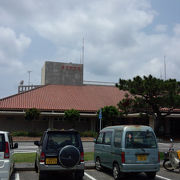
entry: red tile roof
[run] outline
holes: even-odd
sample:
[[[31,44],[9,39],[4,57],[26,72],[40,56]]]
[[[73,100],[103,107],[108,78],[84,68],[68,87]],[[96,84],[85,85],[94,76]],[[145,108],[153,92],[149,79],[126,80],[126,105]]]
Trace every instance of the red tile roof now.
[[[55,85],[54,85],[47,85],[23,93],[0,99],[0,110],[20,110],[32,108],[36,108],[45,111],[62,111],[70,109],[75,109],[80,111],[91,112],[95,112],[99,109],[105,106],[109,106],[111,105],[116,106],[119,101],[124,97],[125,93],[124,91],[120,91],[117,87],[111,86],[86,85],[80,86]]]

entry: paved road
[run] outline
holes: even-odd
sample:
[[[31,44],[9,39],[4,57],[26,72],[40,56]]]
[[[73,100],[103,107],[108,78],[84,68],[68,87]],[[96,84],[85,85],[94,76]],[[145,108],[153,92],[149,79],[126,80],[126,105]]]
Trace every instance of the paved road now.
[[[37,146],[35,146],[33,142],[18,142],[19,147],[17,148],[19,149],[15,149],[15,152],[35,152],[37,148]],[[94,142],[83,142],[84,152],[93,152],[94,150]],[[158,143],[160,152],[164,152],[167,151],[170,145],[170,143]],[[174,143],[174,146],[176,150],[179,149],[180,151],[180,143]]]
[[[14,153],[29,152],[36,152],[37,146],[34,145],[34,142],[18,142],[18,149],[13,150],[16,152]],[[94,150],[94,142],[83,142],[84,152],[93,152]]]
[[[85,173],[83,180],[113,180],[112,174],[111,171],[106,170],[106,173],[105,171],[99,172],[94,169],[92,170],[86,170]],[[16,172],[16,173],[12,175],[11,180],[38,180],[38,174],[34,171],[25,171],[21,172]],[[155,179],[156,180],[179,180],[180,176],[177,172],[168,172],[163,169],[161,169],[158,173]],[[67,180],[73,180],[73,176],[68,174],[64,174],[66,175],[51,175],[46,177],[45,180],[51,179],[52,180],[66,179]],[[130,174],[132,175],[129,175],[124,179],[129,180],[146,180],[148,179],[146,175],[144,174],[134,175]]]
[[[159,147],[159,150],[160,152],[164,152],[168,151],[169,147],[170,147],[171,143],[158,143]],[[180,150],[180,143],[174,143],[174,149],[176,150]]]

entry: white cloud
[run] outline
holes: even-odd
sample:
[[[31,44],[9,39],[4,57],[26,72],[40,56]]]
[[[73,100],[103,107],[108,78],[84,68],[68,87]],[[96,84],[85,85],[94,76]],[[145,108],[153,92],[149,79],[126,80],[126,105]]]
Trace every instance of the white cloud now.
[[[17,37],[15,32],[12,29],[0,26],[0,50],[6,57],[15,58],[16,58],[22,55],[23,51],[29,46],[31,42],[30,38],[29,38],[22,34],[19,35],[19,37]]]
[[[176,24],[173,30],[176,36],[180,36],[180,24]]]
[[[84,75],[86,80],[115,81],[119,78],[131,78],[137,75],[151,74],[158,77],[162,71],[163,67],[163,59],[166,54],[167,60],[168,77],[180,78],[180,73],[178,69],[180,65],[180,26],[177,22],[173,28],[164,21],[154,25],[154,21],[159,12],[155,12],[152,8],[149,0],[75,0],[37,0],[30,0],[26,1],[22,0],[11,1],[8,0],[0,2],[0,60],[1,68],[5,67],[10,70],[23,69],[24,76],[27,76],[27,70],[32,70],[32,80],[37,84],[39,79],[41,68],[45,60],[47,60],[79,63],[83,35],[85,39],[85,68]],[[45,55],[45,51],[52,51],[48,53],[53,55],[51,59],[47,59]],[[36,57],[32,59],[30,57],[32,53]],[[46,44],[45,48],[41,47],[43,43]],[[149,33],[145,30],[149,28]],[[169,31],[172,31],[170,35]]]
[[[161,24],[160,24],[155,27],[155,31],[158,32],[162,33],[167,31],[167,25]]]
[[[1,25],[0,30],[0,78],[0,83],[4,85],[3,86],[0,91],[0,97],[2,97],[2,94],[6,94],[6,96],[8,92],[12,94],[12,90],[8,89],[8,90],[3,87],[13,85],[22,77],[20,77],[23,71],[24,71],[23,62],[21,61],[21,57],[22,57],[24,52],[29,46],[31,42],[30,38],[26,37],[25,35],[21,34],[18,37],[17,34],[11,29],[6,27],[2,27]]]

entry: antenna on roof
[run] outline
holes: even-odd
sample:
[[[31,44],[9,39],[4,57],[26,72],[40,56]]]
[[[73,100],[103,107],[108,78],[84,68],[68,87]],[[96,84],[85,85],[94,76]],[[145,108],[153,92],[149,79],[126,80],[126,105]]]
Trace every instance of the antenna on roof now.
[[[83,36],[82,43],[82,47],[80,55],[80,64],[84,64],[84,38]]]
[[[27,71],[29,75],[28,78],[28,85],[30,85],[30,73],[33,72],[29,70]]]
[[[83,36],[82,45],[82,64],[84,64],[84,38]]]
[[[164,56],[164,75],[165,77],[164,77],[166,81],[166,60],[165,61],[166,56]]]

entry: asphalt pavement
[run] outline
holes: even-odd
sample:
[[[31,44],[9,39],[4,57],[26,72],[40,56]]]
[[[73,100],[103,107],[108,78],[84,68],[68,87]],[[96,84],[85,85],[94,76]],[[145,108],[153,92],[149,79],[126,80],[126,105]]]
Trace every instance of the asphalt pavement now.
[[[37,148],[34,144],[34,142],[30,141],[32,142],[18,142],[19,146],[18,149],[15,150],[15,153],[30,152],[35,152]],[[34,163],[17,163],[16,162],[15,167],[16,172],[24,172],[25,175],[28,172],[34,172]],[[84,152],[94,152],[94,143],[93,141],[89,141],[87,142],[83,142]],[[159,147],[159,151],[162,152],[163,152],[167,151],[170,145],[170,143],[168,142],[160,142],[162,143],[158,143]],[[92,173],[95,167],[95,165],[94,161],[86,161],[85,164],[85,168],[86,170],[90,170],[90,174],[89,174],[91,177],[91,171],[92,169]],[[178,174],[172,174],[173,178],[164,178],[164,180],[171,180],[171,179],[175,180],[180,178],[180,175]],[[175,150],[180,149],[180,143],[174,143]],[[158,175],[156,179],[163,179],[161,175]],[[83,179],[91,179],[87,176]],[[143,176],[141,176],[137,179],[143,179]],[[92,176],[96,176],[96,171],[95,174]],[[162,160],[161,162],[161,168],[162,166]],[[97,177],[96,179],[98,179]],[[162,172],[161,173],[162,175]],[[92,179],[93,180],[93,177]]]
[[[94,169],[86,169],[84,175],[83,180],[113,180],[112,171],[108,170],[98,171]],[[17,171],[12,175],[11,180],[38,180],[38,173],[37,173],[34,171]],[[157,174],[155,178],[155,180],[179,180],[180,175],[176,172],[169,172],[161,168],[159,172]],[[50,174],[45,177],[45,179],[50,180],[48,179],[55,180],[64,179],[68,180],[72,180],[74,179],[70,173],[68,174]],[[128,180],[148,180],[147,176],[143,173],[139,174],[131,174],[133,173],[129,174],[123,179]]]
[[[36,152],[37,146],[35,146],[33,141],[20,141],[22,142],[18,142],[18,149],[15,149],[14,151],[15,153],[30,152]],[[83,144],[84,152],[94,152],[94,142],[92,141],[83,141]],[[159,149],[160,152],[164,152],[168,151],[169,148],[171,144],[170,142],[163,141],[165,142],[162,142],[158,143]],[[174,146],[175,150],[180,150],[180,144],[179,142],[175,142],[177,143],[174,143]]]
[[[18,148],[13,151],[16,153],[23,153],[28,152],[26,153],[31,152],[36,152],[37,148],[37,146],[35,146],[33,141],[21,141],[16,143],[18,143]],[[94,142],[92,141],[83,141],[83,144],[84,152],[94,152]]]

